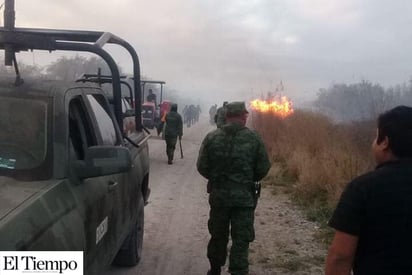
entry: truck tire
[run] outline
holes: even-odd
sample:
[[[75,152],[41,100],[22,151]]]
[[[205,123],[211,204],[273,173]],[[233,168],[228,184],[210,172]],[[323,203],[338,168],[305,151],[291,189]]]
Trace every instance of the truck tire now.
[[[138,211],[138,215],[136,223],[122,245],[115,258],[113,264],[121,266],[134,266],[138,264],[141,258],[142,252],[143,239],[144,231],[144,203],[142,195],[140,195],[139,207]]]

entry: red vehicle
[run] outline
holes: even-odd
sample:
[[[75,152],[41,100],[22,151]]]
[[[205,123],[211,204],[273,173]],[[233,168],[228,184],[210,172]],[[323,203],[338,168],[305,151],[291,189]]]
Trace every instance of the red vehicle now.
[[[152,102],[146,102],[142,104],[142,122],[143,126],[149,128],[149,129],[153,129],[158,123],[159,120],[160,122],[159,115],[156,116],[156,112],[158,112],[154,103]]]
[[[169,112],[172,102],[168,100],[164,100],[166,101],[161,102],[160,107],[160,120],[157,126],[157,134],[159,135],[162,133],[165,121],[166,114]]]
[[[142,100],[145,101],[142,106],[142,122],[143,126],[151,129],[155,128],[157,129],[157,133],[159,136],[163,129],[163,122],[161,121],[165,112],[168,112],[171,102],[167,100],[163,101],[163,85],[166,83],[163,81],[145,80],[141,80],[142,90]],[[160,84],[160,104],[156,105],[158,101],[154,100],[155,101],[149,101],[149,98],[145,98],[145,88],[146,84],[152,85],[155,84]],[[148,93],[152,92],[150,88]],[[153,97],[156,98],[156,93]]]

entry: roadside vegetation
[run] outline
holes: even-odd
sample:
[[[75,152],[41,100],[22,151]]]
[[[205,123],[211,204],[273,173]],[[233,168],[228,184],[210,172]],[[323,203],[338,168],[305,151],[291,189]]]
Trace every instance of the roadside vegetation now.
[[[276,169],[276,174],[270,174],[264,183],[283,187],[276,189],[290,194],[296,204],[301,206],[309,220],[319,222],[320,228],[317,238],[325,244],[329,244],[332,233],[326,224],[346,184],[355,177],[373,168],[374,164],[371,152],[371,145],[376,133],[376,119],[378,114],[395,106],[412,102],[412,87],[408,85],[400,85],[386,90],[379,86],[364,81],[353,85],[337,84],[327,89],[322,89],[315,103],[317,111],[297,110],[291,115],[283,119],[271,113],[265,113],[253,112],[250,116],[252,127],[260,133],[265,143],[273,163],[281,169]]]
[[[322,241],[328,243],[330,235],[326,227],[326,223],[346,183],[358,175],[373,167],[370,151],[370,145],[373,138],[374,128],[373,122],[366,123],[340,124],[333,123],[328,117],[319,113],[298,110],[284,120],[269,114],[253,113],[253,121],[254,127],[262,136],[274,165],[280,167],[276,175],[271,175],[265,183],[285,187],[284,192],[290,193],[295,202],[303,208],[309,220],[317,221],[326,231],[319,236]]]

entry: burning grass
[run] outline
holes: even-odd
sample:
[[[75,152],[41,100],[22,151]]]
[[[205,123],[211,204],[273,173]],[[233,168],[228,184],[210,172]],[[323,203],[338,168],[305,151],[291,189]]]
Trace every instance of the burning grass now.
[[[283,118],[284,118],[290,115],[294,112],[292,105],[292,103],[287,97],[283,96],[278,99],[264,100],[256,99],[251,102],[250,105],[251,108],[259,112],[268,113],[274,114]]]
[[[313,220],[317,220],[325,223],[330,216],[331,211],[334,207],[344,187],[350,180],[373,167],[370,148],[374,133],[375,127],[373,122],[344,125],[336,124],[326,117],[317,113],[296,110],[290,115],[284,118],[265,112],[252,112],[250,119],[251,127],[257,130],[261,135],[267,147],[269,153],[273,161],[280,163],[288,177],[294,179],[291,189],[292,194],[296,201],[306,209],[309,217]]]

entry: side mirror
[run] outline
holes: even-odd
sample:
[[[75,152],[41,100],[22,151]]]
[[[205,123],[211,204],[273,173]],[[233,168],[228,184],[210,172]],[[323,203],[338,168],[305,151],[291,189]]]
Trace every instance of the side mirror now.
[[[76,160],[74,164],[74,168],[76,175],[80,178],[87,178],[110,175],[115,174],[126,172],[130,170],[132,164],[131,157],[130,153],[128,149],[124,147],[112,146],[94,146],[88,148],[85,153],[85,160]]]

